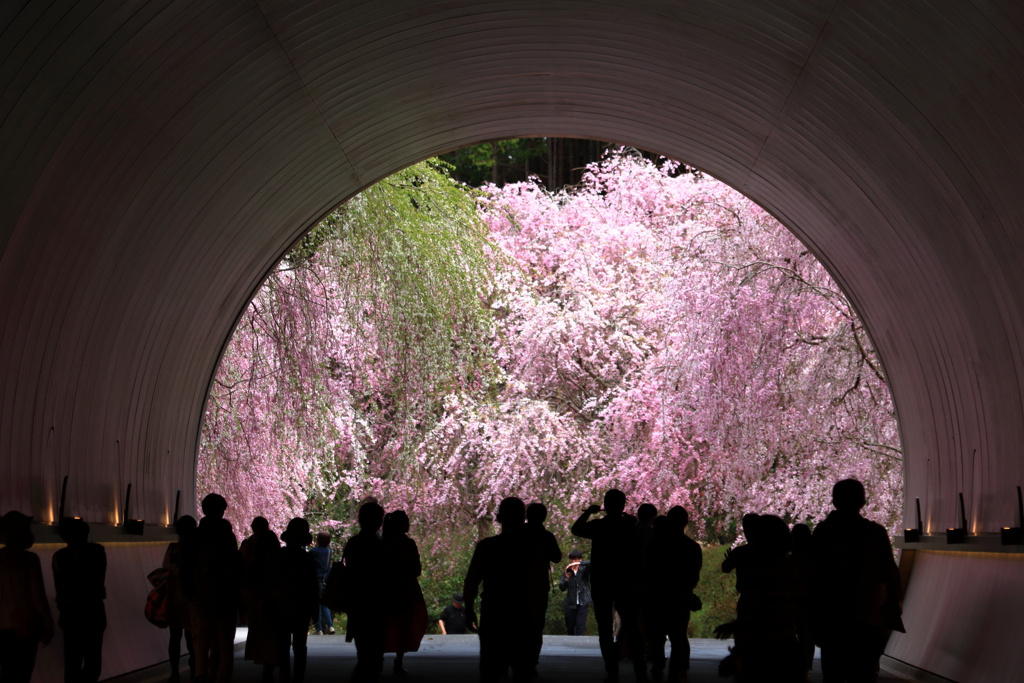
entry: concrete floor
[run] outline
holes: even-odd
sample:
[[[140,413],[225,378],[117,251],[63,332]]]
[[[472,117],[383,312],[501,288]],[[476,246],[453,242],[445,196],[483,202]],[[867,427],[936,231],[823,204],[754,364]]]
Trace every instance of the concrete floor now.
[[[425,636],[419,652],[406,654],[405,663],[408,676],[396,677],[392,672],[394,655],[387,655],[381,680],[408,683],[477,682],[478,641],[475,635],[462,636]],[[603,680],[604,672],[596,637],[546,636],[539,669],[539,683],[596,683]],[[355,661],[355,648],[341,636],[310,636],[307,683],[336,683],[347,681]],[[691,643],[691,664],[690,679],[692,683],[709,683],[722,681],[717,674],[718,662],[728,654],[728,643],[714,640],[694,639]],[[167,680],[168,667],[164,664],[115,679],[119,683],[156,683]],[[261,668],[241,659],[241,648],[236,646],[235,679],[236,683],[260,683]],[[621,664],[622,683],[630,683],[634,680],[628,660]],[[817,660],[810,681],[820,682],[820,668]],[[880,681],[898,681],[906,679],[883,676]],[[244,635],[240,632],[238,640],[244,642]]]

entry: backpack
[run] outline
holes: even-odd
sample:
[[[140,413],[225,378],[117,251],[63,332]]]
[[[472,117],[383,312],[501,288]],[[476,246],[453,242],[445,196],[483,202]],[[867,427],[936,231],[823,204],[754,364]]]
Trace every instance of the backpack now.
[[[169,600],[168,583],[169,571],[162,567],[151,571],[147,577],[153,588],[148,595],[144,611],[145,618],[151,623],[160,628],[168,628],[168,612]]]

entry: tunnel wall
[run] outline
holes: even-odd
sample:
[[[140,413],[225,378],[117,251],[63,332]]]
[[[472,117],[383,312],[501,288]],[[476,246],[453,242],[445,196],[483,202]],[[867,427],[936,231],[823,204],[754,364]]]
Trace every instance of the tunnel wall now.
[[[1024,9],[1016,2],[833,0],[437,1],[136,0],[128,2],[7,0],[0,9],[0,506],[23,509],[45,523],[54,520],[61,477],[69,475],[68,511],[92,522],[118,523],[126,484],[133,484],[134,516],[158,523],[169,522],[175,490],[183,490],[183,511],[192,510],[197,442],[208,386],[234,322],[268,271],[291,244],[331,208],[374,181],[421,158],[482,140],[516,136],[590,137],[649,148],[694,165],[738,188],[772,212],[813,250],[856,304],[882,357],[894,393],[904,445],[908,521],[914,497],[921,498],[927,531],[955,525],[957,492],[965,494],[971,531],[993,531],[1014,521],[1014,488],[1021,480],[1024,272],[1023,195]],[[908,663],[964,682],[1024,677],[1024,652],[1010,647],[979,664],[942,648],[969,624],[998,639],[1020,636],[1017,620],[978,623],[974,606],[1021,587],[998,561],[942,553],[922,563],[906,602],[909,621],[935,612],[929,597],[936,589],[974,595],[969,605],[958,600],[891,646]],[[142,633],[124,632],[115,647],[147,652]]]

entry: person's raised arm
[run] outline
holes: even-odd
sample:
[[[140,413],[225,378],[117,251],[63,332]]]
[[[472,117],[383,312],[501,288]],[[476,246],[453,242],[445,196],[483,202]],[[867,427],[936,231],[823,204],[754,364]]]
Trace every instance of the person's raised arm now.
[[[574,536],[591,539],[593,538],[592,531],[588,527],[588,522],[590,517],[600,511],[600,506],[596,505],[592,505],[585,510],[574,523],[571,528],[571,532]]]
[[[463,590],[463,594],[466,623],[470,630],[476,630],[477,622],[475,611],[475,602],[477,595],[479,586],[482,581],[482,561],[480,550],[480,544],[478,543],[475,549],[464,581]]]
[[[736,567],[738,558],[736,552],[737,548],[728,548],[726,550],[724,559],[721,568],[723,573],[729,573]]]
[[[568,587],[569,577],[568,575],[571,570],[564,570],[559,582],[559,588],[561,592],[566,592]]]

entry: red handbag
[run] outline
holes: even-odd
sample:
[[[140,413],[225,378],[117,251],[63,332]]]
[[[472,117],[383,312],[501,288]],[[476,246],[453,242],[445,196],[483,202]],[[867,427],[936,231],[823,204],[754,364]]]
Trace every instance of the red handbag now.
[[[168,628],[168,612],[169,602],[168,583],[169,571],[162,567],[151,571],[147,577],[153,588],[148,595],[144,611],[145,618],[151,623],[160,628]]]

